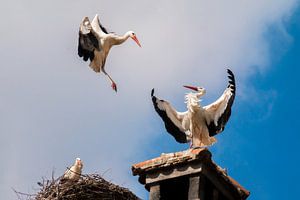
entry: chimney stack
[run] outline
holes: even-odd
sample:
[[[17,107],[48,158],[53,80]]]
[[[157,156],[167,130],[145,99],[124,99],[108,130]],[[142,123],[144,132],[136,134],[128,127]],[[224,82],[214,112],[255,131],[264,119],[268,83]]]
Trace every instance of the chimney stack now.
[[[163,154],[159,157],[136,164],[132,165],[132,171],[134,176],[139,175],[139,182],[144,185],[149,192],[149,200],[166,200],[170,199],[191,200],[245,200],[250,194],[250,192],[244,188],[236,181],[229,176],[226,171],[214,163],[211,158],[211,154],[209,150],[205,148],[200,148],[196,149],[187,149],[189,150],[173,153]]]

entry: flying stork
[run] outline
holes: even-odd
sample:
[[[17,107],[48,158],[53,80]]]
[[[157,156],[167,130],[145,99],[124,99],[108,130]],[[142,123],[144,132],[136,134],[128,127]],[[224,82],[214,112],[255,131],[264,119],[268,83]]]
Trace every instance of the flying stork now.
[[[227,87],[221,96],[214,102],[209,105],[202,107],[200,104],[200,98],[207,92],[203,87],[183,86],[196,92],[186,94],[185,98],[187,106],[187,111],[183,112],[179,112],[174,109],[168,101],[161,100],[154,96],[154,89],[152,89],[151,95],[153,104],[156,111],[164,122],[166,130],[174,137],[177,142],[182,143],[192,142],[190,147],[202,147],[211,145],[217,141],[213,136],[214,136],[223,131],[228,120],[231,114],[231,108],[234,101],[236,89],[234,74],[231,70],[227,69],[229,81]]]
[[[111,83],[111,88],[117,92],[117,85],[111,77],[106,71],[104,67],[105,67],[105,62],[107,57],[110,50],[113,45],[119,45],[126,41],[129,37],[133,39],[137,44],[137,45],[141,47],[139,40],[137,38],[135,32],[131,31],[126,32],[123,36],[119,36],[113,33],[109,33],[101,24],[97,13],[91,23],[88,17],[84,17],[84,18],[80,25],[79,32],[78,53],[79,57],[83,57],[83,60],[86,61],[90,60],[89,66],[97,73],[103,72],[108,78]]]

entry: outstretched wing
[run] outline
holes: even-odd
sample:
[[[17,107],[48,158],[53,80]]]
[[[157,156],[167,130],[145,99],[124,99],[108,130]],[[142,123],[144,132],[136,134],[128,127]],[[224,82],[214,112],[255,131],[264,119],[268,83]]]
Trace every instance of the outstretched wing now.
[[[227,70],[229,81],[227,88],[226,88],[221,97],[213,103],[209,105],[204,107],[205,111],[206,118],[206,122],[209,130],[209,136],[213,136],[223,131],[228,120],[231,114],[231,108],[234,101],[236,90],[235,80],[233,72],[231,70],[227,69]]]
[[[83,61],[87,61],[89,58],[91,62],[93,60],[95,56],[94,51],[96,48],[99,52],[100,50],[99,42],[95,34],[92,30],[92,27],[88,18],[89,17],[85,17],[80,25],[79,34],[78,49],[78,53],[79,57],[83,57]]]
[[[182,126],[182,119],[183,121],[185,114],[186,116],[186,112],[184,113],[177,112],[169,103],[169,102],[162,100],[159,99],[154,96],[154,89],[152,89],[151,95],[153,104],[156,111],[163,120],[165,124],[165,127],[168,133],[169,133],[174,137],[177,142],[182,143],[187,143],[189,140],[185,132],[185,130]]]
[[[94,31],[101,37],[103,37],[104,34],[108,34],[108,32],[104,26],[102,26],[102,24],[100,22],[98,14],[96,14],[93,20],[92,19],[91,25]]]

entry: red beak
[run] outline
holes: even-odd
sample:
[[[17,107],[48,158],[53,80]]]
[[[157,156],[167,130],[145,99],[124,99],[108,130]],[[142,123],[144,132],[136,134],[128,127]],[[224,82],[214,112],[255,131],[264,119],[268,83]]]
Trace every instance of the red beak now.
[[[139,41],[135,35],[131,37],[137,44],[140,48],[141,46],[141,45]]]
[[[183,86],[183,87],[196,91],[198,91],[198,88],[197,87],[189,86]]]

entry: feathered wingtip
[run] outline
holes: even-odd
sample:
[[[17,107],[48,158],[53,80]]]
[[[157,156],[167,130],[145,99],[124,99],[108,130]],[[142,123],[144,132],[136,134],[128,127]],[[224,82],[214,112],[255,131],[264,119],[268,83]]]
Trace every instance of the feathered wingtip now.
[[[92,29],[91,24],[88,17],[84,17],[82,20],[82,21],[79,28],[79,32],[81,32],[83,34],[88,34],[91,30]]]
[[[86,16],[84,17],[83,18],[81,23],[83,23],[87,21],[89,22],[89,18]]]
[[[230,88],[234,91],[232,92],[235,93],[236,84],[235,83],[235,77],[233,73],[230,69],[227,69],[228,76],[229,80],[228,82],[229,82],[228,88]]]
[[[155,96],[154,95],[154,87],[151,91],[151,97]]]
[[[96,25],[97,24],[98,24],[100,28],[104,33],[108,34],[108,32],[106,28],[102,25],[100,21],[99,16],[100,15],[96,14],[92,22],[92,24]]]
[[[229,74],[228,78],[231,79],[235,80],[234,79],[234,75],[232,71],[231,71],[228,67],[227,72]]]
[[[96,13],[92,21],[97,21],[99,24],[100,21],[98,13],[97,15]]]

